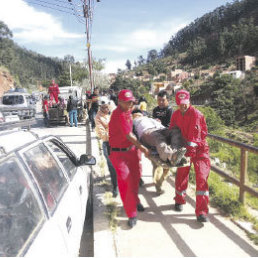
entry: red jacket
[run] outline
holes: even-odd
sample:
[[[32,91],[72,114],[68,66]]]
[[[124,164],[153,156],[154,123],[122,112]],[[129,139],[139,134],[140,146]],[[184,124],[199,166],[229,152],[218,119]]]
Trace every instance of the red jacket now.
[[[48,101],[47,100],[43,100],[43,112],[48,112],[49,108],[48,107]]]
[[[209,149],[207,144],[206,139],[205,139],[208,133],[207,125],[204,117],[202,113],[198,110],[192,106],[190,106],[183,116],[179,109],[175,111],[172,115],[169,128],[176,126],[180,128],[183,138],[187,141],[188,145],[189,146],[196,147],[196,151],[199,157],[200,156],[207,156],[202,154],[204,154],[204,153],[208,154]]]
[[[49,94],[53,94],[56,95],[54,94],[58,95],[60,93],[58,84],[53,83],[55,84],[50,85],[48,90]]]
[[[133,126],[133,122],[132,118],[131,111],[124,112],[119,105],[112,113],[111,118],[109,124],[109,143],[111,147],[116,148],[116,147],[121,148],[125,148],[129,147],[133,145],[126,137],[131,131],[132,133]]]

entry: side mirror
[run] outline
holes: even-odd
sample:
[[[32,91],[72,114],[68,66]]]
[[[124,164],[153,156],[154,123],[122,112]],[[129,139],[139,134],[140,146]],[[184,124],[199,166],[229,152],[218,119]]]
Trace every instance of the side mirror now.
[[[95,157],[94,157],[90,155],[84,154],[83,153],[80,157],[78,164],[79,166],[82,165],[94,165],[96,164],[96,160]]]

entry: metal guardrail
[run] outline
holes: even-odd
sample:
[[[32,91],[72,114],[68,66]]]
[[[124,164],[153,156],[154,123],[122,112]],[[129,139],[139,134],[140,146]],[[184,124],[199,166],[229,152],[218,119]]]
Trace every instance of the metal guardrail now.
[[[258,197],[258,192],[254,189],[246,185],[245,183],[247,173],[248,161],[248,152],[251,152],[257,155],[258,153],[258,148],[253,146],[252,146],[219,136],[210,134],[208,134],[208,137],[217,141],[225,143],[235,147],[240,148],[241,152],[240,157],[241,155],[240,170],[240,180],[237,179],[228,174],[224,171],[217,167],[213,165],[211,167],[212,170],[217,173],[221,176],[231,181],[231,182],[239,187],[239,200],[243,203],[245,203],[245,192],[247,192],[256,197]]]
[[[0,131],[7,130],[15,128],[27,127],[29,130],[32,125],[36,124],[36,119],[34,118],[32,119],[28,119],[12,122],[6,122],[0,123]]]

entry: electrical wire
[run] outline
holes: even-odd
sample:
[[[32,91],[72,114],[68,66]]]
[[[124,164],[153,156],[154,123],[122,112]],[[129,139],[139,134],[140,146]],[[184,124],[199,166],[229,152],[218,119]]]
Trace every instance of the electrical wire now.
[[[45,4],[52,5],[66,9],[71,9],[67,6],[61,5],[48,2],[47,1],[37,0],[37,2],[40,2]]]
[[[74,2],[69,2],[70,5],[73,11],[74,16],[76,17],[79,22],[84,24],[85,23],[83,17],[82,19],[83,15],[78,14],[75,9],[75,7],[73,3]]]
[[[59,8],[48,6],[43,4],[37,3],[31,1],[27,1],[28,3],[42,6],[43,7],[45,7],[56,11],[60,11],[61,12],[70,14],[76,17],[78,22],[79,22],[83,24],[84,24],[84,21],[81,15],[77,13],[76,12],[73,8],[72,11],[74,12],[70,12],[63,10],[59,9]],[[51,3],[45,1],[37,0],[38,2],[42,2],[49,5],[53,5],[63,8],[70,10],[72,9],[67,6],[62,6]]]
[[[59,9],[48,6],[41,4],[29,1],[27,1],[28,3],[37,5],[48,8],[53,10],[62,12],[67,13],[73,15],[75,15],[73,13],[69,12]]]

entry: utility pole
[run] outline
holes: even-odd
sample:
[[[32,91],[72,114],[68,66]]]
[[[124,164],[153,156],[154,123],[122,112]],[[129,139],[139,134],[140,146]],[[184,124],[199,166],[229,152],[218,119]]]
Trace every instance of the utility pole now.
[[[91,89],[91,93],[93,93],[94,88],[92,76],[92,63],[91,56],[90,43],[89,28],[90,16],[91,4],[91,0],[84,0],[84,4],[83,8],[85,20],[86,20],[86,31],[87,45],[88,59],[89,73],[90,85]]]
[[[71,83],[70,84],[72,88],[72,77],[71,64],[70,65],[70,81]]]

